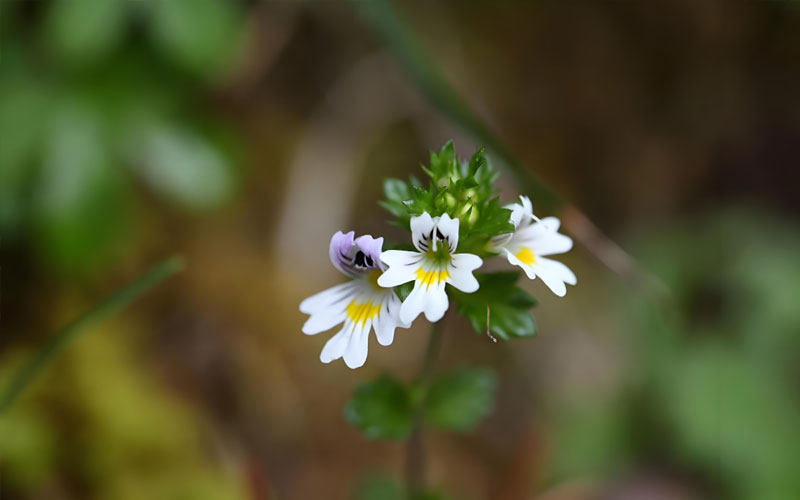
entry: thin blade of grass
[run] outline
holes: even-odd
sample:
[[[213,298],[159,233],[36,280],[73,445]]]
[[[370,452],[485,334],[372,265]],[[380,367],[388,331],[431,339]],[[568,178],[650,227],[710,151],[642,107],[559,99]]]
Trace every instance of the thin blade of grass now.
[[[557,211],[562,207],[563,203],[559,196],[529,171],[496,134],[487,126],[483,120],[449,83],[436,67],[427,53],[419,44],[404,21],[387,0],[350,0],[353,6],[376,35],[380,38],[404,71],[432,105],[499,157],[514,174],[524,192],[532,196],[538,205],[549,211]]]
[[[182,270],[185,264],[181,257],[174,256],[157,264],[138,278],[116,292],[102,300],[93,307],[55,333],[47,343],[38,350],[25,362],[15,372],[6,388],[0,394],[0,413],[10,408],[17,398],[48,365],[71,342],[95,324],[125,307],[139,297],[145,292],[159,284],[172,275]]]

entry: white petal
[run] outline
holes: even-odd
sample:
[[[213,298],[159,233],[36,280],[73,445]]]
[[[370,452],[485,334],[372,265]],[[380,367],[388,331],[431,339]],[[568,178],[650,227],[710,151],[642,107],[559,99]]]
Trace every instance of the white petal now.
[[[447,282],[456,288],[466,293],[471,293],[475,291],[479,288],[479,284],[473,274],[473,271],[481,266],[483,262],[478,256],[464,253],[452,255],[452,259],[448,267],[448,275]]]
[[[537,261],[532,265],[536,273],[554,294],[563,297],[566,293],[566,288],[565,284],[576,285],[577,279],[573,272],[565,265],[557,261],[545,258],[537,258]]]
[[[323,348],[319,359],[324,363],[329,363],[334,360],[342,357],[348,344],[349,338],[349,332],[351,332],[353,327],[353,323],[348,321],[341,330],[327,341]]]
[[[402,304],[400,310],[400,320],[404,323],[411,323],[423,310],[424,306],[425,292],[418,282],[412,291]]]
[[[354,295],[356,290],[360,285],[358,281],[350,281],[330,288],[314,295],[302,301],[299,307],[300,311],[311,316],[305,323],[302,329],[303,333],[311,335],[327,330],[340,323],[344,318],[344,312],[347,305]]]
[[[357,287],[357,282],[353,281],[349,281],[332,287],[309,297],[303,300],[299,306],[299,310],[306,314],[311,314],[322,307],[324,307],[338,300],[345,295],[349,295],[353,288]]]
[[[423,214],[419,216],[411,217],[410,222],[410,226],[412,233],[412,241],[415,247],[418,250],[422,252],[427,250],[427,243],[434,228],[435,223],[431,216],[427,212],[423,212]]]
[[[399,319],[400,301],[392,290],[391,294],[387,294],[379,314],[374,320],[373,325],[379,345],[387,346],[392,344],[396,327],[399,326]]]
[[[344,321],[346,317],[345,308],[348,302],[345,302],[341,309],[334,311],[333,308],[329,310],[319,312],[312,315],[305,322],[301,330],[305,335],[314,335],[330,329]]]
[[[510,216],[510,221],[513,225],[515,229],[519,226],[523,218],[524,214],[524,208],[519,204],[515,203],[504,207],[511,210],[512,212]]]
[[[536,279],[536,274],[531,266],[522,262],[508,249],[504,249],[506,253],[507,259],[512,265],[518,266],[523,269],[526,275],[529,279]]]
[[[423,308],[426,319],[430,322],[437,322],[443,317],[449,306],[449,301],[445,289],[446,282],[442,282],[434,287],[430,287],[424,292],[423,299]]]
[[[459,219],[457,218],[451,219],[449,215],[446,213],[439,218],[437,225],[437,231],[441,233],[448,240],[449,244],[450,252],[454,252],[457,248],[459,233]]]
[[[523,209],[524,214],[530,219],[534,217],[531,200],[528,196],[521,195],[520,198]]]
[[[381,253],[381,260],[389,266],[387,270],[378,278],[378,284],[383,287],[390,288],[411,281],[415,279],[415,271],[419,267],[419,263],[423,257],[420,253],[407,251],[391,250]]]
[[[570,250],[573,246],[573,240],[568,236],[555,232],[549,232],[539,233],[536,237],[530,238],[519,238],[515,241],[520,247],[524,246],[530,248],[534,254],[538,256],[545,255],[551,255],[564,253]]]
[[[381,255],[382,262],[391,267],[395,266],[412,265],[418,263],[423,258],[423,254],[413,251],[391,250],[386,250]]]
[[[366,360],[368,352],[368,345],[369,333],[372,327],[372,321],[368,319],[365,323],[356,326],[349,340],[349,342],[343,356],[345,363],[349,368],[354,369],[363,366]]]

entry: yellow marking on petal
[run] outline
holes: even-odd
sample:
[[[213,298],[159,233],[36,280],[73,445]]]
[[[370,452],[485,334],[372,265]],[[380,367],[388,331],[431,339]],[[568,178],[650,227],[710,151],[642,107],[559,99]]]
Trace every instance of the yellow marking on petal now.
[[[381,307],[381,303],[373,304],[370,300],[362,303],[358,303],[354,300],[351,300],[347,306],[345,311],[348,318],[352,321],[363,327],[367,320],[374,319],[379,314]]]
[[[536,259],[531,249],[526,247],[522,247],[514,256],[522,263],[528,265],[535,263]]]
[[[435,285],[446,280],[449,276],[447,269],[439,270],[426,271],[421,267],[415,271],[416,279],[426,290]]]

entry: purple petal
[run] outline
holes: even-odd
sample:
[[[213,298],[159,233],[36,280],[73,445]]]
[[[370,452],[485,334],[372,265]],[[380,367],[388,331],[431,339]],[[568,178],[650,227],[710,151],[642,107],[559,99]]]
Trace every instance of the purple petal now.
[[[352,264],[351,251],[354,245],[354,230],[347,233],[338,232],[331,238],[329,249],[330,259],[334,266],[341,272],[349,276],[353,276],[351,269]]]
[[[373,268],[379,268],[380,256],[382,252],[383,238],[384,237],[374,238],[370,235],[363,235],[356,239],[355,243],[358,247],[366,256],[370,258],[373,263]]]

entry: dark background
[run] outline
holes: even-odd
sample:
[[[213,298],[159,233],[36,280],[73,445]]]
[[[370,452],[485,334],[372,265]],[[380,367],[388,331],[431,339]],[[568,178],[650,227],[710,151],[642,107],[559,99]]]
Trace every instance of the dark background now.
[[[157,261],[176,252],[186,257],[187,270],[71,344],[0,421],[0,496],[4,499],[375,498],[366,491],[401,475],[403,444],[367,441],[343,420],[342,409],[355,385],[385,371],[407,380],[417,371],[428,335],[423,322],[399,333],[389,349],[372,344],[367,366],[353,372],[339,362],[323,366],[317,358],[327,335],[302,336],[299,300],[339,280],[326,255],[330,235],[342,228],[404,241],[405,233],[385,225],[389,214],[377,206],[382,178],[420,173],[417,166],[451,137],[463,158],[481,146],[424,99],[358,14],[358,4],[344,2],[172,0],[1,1],[0,6],[0,211],[1,251],[0,383],[60,326]],[[430,483],[458,499],[800,499],[800,422],[798,164],[800,157],[800,11],[796,2],[685,1],[664,2],[544,2],[410,1],[393,3],[448,80],[530,170],[581,210],[666,287],[663,303],[610,271],[580,245],[564,257],[580,282],[561,300],[536,281],[525,285],[539,300],[537,338],[494,344],[456,317],[448,322],[440,368],[470,364],[495,368],[501,381],[495,410],[474,435],[428,435]],[[519,194],[511,175],[503,176],[501,194],[507,201]]]

